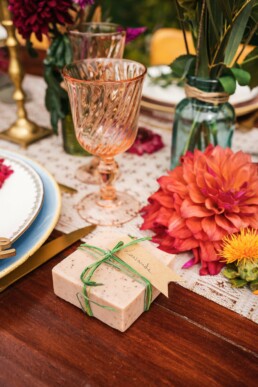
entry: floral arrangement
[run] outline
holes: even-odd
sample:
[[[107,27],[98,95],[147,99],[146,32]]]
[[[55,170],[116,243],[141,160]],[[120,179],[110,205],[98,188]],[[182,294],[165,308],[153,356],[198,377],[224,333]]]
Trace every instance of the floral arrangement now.
[[[258,85],[257,67],[258,65],[258,48],[256,47],[246,56],[240,65],[239,60],[248,44],[257,44],[258,30],[258,4],[256,0],[240,0],[236,1],[226,0],[175,0],[179,18],[184,35],[186,50],[186,54],[177,58],[172,64],[173,75],[179,79],[182,79],[190,75],[203,78],[218,79],[223,90],[229,94],[234,94],[237,82],[241,85],[251,85],[251,87]],[[196,51],[196,55],[190,55],[185,32],[186,27],[190,29]],[[243,43],[242,50],[238,51],[240,43]]]
[[[148,129],[143,127],[139,127],[136,139],[134,143],[127,151],[129,153],[136,154],[140,156],[141,156],[145,153],[150,154],[156,152],[164,147],[164,144],[162,140],[161,136]]]
[[[39,41],[42,41],[42,36],[47,35],[50,40],[50,45],[44,63],[44,76],[47,86],[45,101],[46,108],[50,112],[51,120],[51,124],[56,134],[59,120],[64,118],[69,113],[69,103],[67,93],[61,86],[63,80],[60,71],[65,65],[71,63],[72,59],[72,52],[69,40],[67,34],[67,27],[75,26],[83,22],[91,21],[94,15],[102,4],[102,0],[37,0],[33,1],[23,0],[9,0],[9,8],[13,15],[13,21],[18,31],[26,41],[27,47],[32,56],[36,55],[31,42],[31,36],[34,32]],[[126,41],[129,42],[145,31],[146,27],[138,28],[127,28]]]
[[[226,263],[226,267],[222,271],[223,275],[229,279],[233,287],[241,288],[248,285],[253,292],[253,293],[258,295],[258,232],[257,230],[246,228],[248,229],[242,229],[239,234],[234,234],[224,237],[222,241],[222,248],[219,254]]]
[[[8,166],[4,164],[4,159],[0,159],[0,189],[1,189],[5,181],[13,172],[13,170]]]
[[[232,234],[239,233],[243,229],[249,228],[258,229],[258,170],[256,165],[251,162],[250,156],[240,151],[235,153],[229,148],[224,149],[219,146],[214,147],[210,144],[203,153],[196,149],[193,153],[188,152],[182,157],[181,164],[164,176],[157,179],[160,187],[148,200],[149,204],[142,209],[142,215],[144,219],[141,229],[145,230],[149,229],[154,232],[153,241],[159,244],[159,248],[170,253],[178,253],[192,250],[193,258],[185,264],[184,269],[196,264],[201,263],[200,275],[216,275],[225,264],[225,260],[221,256],[221,250],[224,242],[223,238]]]

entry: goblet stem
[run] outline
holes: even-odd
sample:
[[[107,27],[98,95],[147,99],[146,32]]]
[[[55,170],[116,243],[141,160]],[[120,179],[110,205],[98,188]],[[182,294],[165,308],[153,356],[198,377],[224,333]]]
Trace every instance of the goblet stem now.
[[[117,163],[115,161],[113,157],[108,157],[106,158],[101,158],[99,163],[98,170],[100,177],[101,180],[100,185],[100,199],[104,201],[114,201],[118,198],[117,197],[116,191],[113,185],[113,184],[116,179],[118,171]],[[100,204],[104,205],[106,204],[102,203]]]

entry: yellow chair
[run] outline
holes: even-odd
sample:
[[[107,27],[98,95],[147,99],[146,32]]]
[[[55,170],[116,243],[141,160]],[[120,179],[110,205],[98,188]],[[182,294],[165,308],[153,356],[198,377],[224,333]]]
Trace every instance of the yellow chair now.
[[[152,36],[150,44],[150,64],[153,65],[169,64],[180,55],[186,54],[186,52],[183,35],[182,31],[177,29],[171,28],[163,28],[156,30]],[[186,32],[189,49],[190,53],[195,53],[195,51],[192,39],[190,32]]]
[[[169,64],[180,55],[186,54],[186,52],[182,30],[171,28],[162,28],[157,30],[156,30],[152,36],[150,44],[150,65],[156,65]],[[190,53],[194,55],[195,50],[191,34],[190,32],[186,32],[186,36],[189,48]],[[242,62],[244,57],[253,49],[253,46],[247,46],[244,51],[241,55],[239,62],[240,63]],[[241,50],[243,45],[240,45],[236,55],[236,57]]]

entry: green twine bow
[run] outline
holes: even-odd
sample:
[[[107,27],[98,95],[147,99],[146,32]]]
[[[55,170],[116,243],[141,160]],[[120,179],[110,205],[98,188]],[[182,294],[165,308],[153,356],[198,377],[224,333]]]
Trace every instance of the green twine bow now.
[[[102,257],[101,259],[93,263],[85,268],[81,274],[80,278],[83,284],[83,297],[85,301],[85,308],[82,309],[90,316],[94,316],[93,315],[90,305],[90,302],[109,310],[115,310],[114,308],[107,306],[101,305],[96,302],[89,300],[88,294],[87,287],[95,286],[99,286],[104,285],[91,280],[92,277],[97,268],[102,264],[105,263],[118,269],[124,272],[128,275],[132,277],[136,276],[137,281],[144,284],[145,286],[144,311],[147,311],[150,307],[151,302],[152,298],[152,287],[150,281],[139,273],[126,263],[115,255],[118,252],[128,247],[136,244],[143,241],[152,239],[148,237],[143,238],[135,239],[125,244],[125,243],[121,241],[117,243],[113,249],[109,250],[105,250],[96,246],[85,244],[81,244],[80,249],[84,250],[89,249],[92,255],[97,258]]]

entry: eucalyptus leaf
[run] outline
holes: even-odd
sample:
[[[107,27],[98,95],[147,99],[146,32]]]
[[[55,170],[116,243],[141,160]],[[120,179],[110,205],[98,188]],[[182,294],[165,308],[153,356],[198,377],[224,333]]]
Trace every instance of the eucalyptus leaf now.
[[[234,22],[229,30],[229,36],[226,49],[225,50],[225,54],[224,63],[228,66],[231,64],[235,56],[240,43],[241,43],[248,20],[251,14],[253,2],[253,0],[251,1],[245,0],[245,4],[234,19]]]
[[[258,86],[258,70],[257,72],[258,66],[258,47],[256,47],[248,54],[242,63],[241,66],[242,69],[250,73],[251,74],[250,87],[253,88],[257,86]]]
[[[68,39],[67,35],[64,35],[65,52],[64,59],[65,65],[68,64],[70,64],[72,61],[72,50],[69,38]]]
[[[249,72],[244,70],[240,68],[233,68],[235,67],[231,68],[231,72],[232,72],[235,78],[239,84],[239,85],[244,86],[245,86],[249,84],[251,79],[251,76]]]
[[[223,90],[230,95],[234,93],[236,89],[236,80],[234,76],[232,75],[223,75],[225,76],[221,76],[218,80],[222,86]]]
[[[217,0],[216,3],[217,6],[221,11],[226,19],[230,22],[232,22],[232,10],[231,5],[229,0]],[[213,1],[214,3],[214,0]]]
[[[188,54],[186,55],[182,55],[175,59],[170,66],[172,70],[174,76],[180,79],[180,80],[184,79],[187,75],[192,75],[194,74],[194,70],[196,57],[195,55]]]
[[[217,3],[216,5],[213,0],[206,0],[207,7],[208,11],[208,13],[211,23],[213,31],[214,35],[215,34],[214,38],[216,39],[218,39],[220,34],[220,29],[219,31],[220,24],[218,24],[218,15],[220,20],[222,19],[220,10]],[[213,36],[212,31],[209,35],[210,38],[213,38]]]

